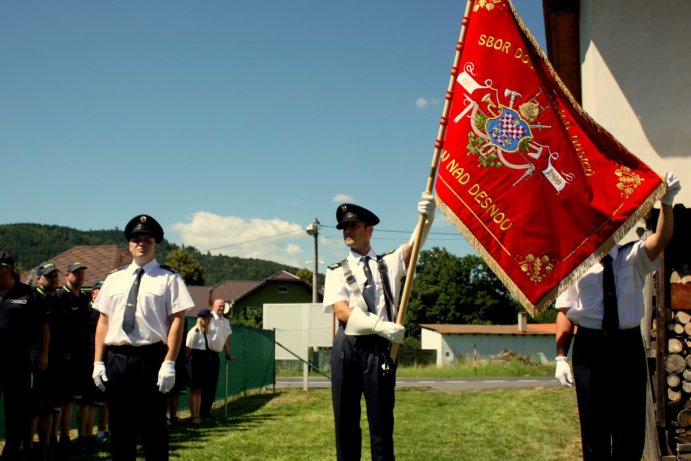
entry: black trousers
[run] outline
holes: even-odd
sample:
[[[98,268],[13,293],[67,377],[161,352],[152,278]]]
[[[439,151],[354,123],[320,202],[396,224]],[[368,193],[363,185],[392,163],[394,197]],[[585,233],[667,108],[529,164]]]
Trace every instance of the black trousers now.
[[[335,423],[337,460],[342,461],[360,460],[362,440],[360,424],[361,412],[361,398],[364,393],[370,435],[371,457],[372,461],[391,461],[395,460],[393,443],[395,388],[395,367],[392,363],[389,352],[390,343],[377,335],[361,336],[346,336],[341,326],[334,340],[331,359],[332,379],[332,394]],[[387,372],[382,369],[383,364],[391,367]]]
[[[27,409],[30,385],[30,370],[27,353],[27,360],[24,364],[9,360],[2,362],[3,369],[0,373],[0,395],[3,395],[4,407],[5,439],[5,444],[2,451],[2,459],[11,460],[20,459],[20,447],[27,437],[29,419]]]
[[[113,461],[135,461],[137,437],[141,438],[145,459],[149,461],[168,461],[169,451],[169,440],[166,419],[166,395],[160,392],[157,385],[158,373],[168,348],[162,343],[136,347],[132,346],[108,346],[106,360],[107,387],[106,391],[109,408],[112,455]]]
[[[582,439],[583,459],[587,461],[612,460],[631,461],[639,461],[643,454],[645,435],[646,397],[647,374],[645,354],[639,327],[620,331],[616,334],[605,336],[601,330],[592,330],[579,327],[574,343],[573,354],[573,363]]]
[[[206,384],[203,388],[200,413],[201,417],[204,418],[211,416],[212,407],[215,399],[220,370],[220,361],[219,354],[213,351],[210,355],[210,360],[207,381],[206,379]]]

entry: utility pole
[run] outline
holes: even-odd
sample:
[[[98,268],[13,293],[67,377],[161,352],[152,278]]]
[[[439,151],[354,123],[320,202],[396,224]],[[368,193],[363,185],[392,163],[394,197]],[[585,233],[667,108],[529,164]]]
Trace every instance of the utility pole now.
[[[313,272],[312,303],[318,303],[318,242],[319,228],[320,224],[317,218],[314,218],[313,222],[305,228],[308,235],[312,235],[314,238],[314,268]]]

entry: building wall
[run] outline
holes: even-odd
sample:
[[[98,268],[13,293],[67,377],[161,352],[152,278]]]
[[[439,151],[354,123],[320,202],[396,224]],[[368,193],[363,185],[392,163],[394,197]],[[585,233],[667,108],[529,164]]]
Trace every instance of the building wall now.
[[[237,301],[233,307],[233,316],[237,316],[246,309],[257,309],[261,312],[262,306],[266,303],[277,303],[281,304],[292,303],[311,303],[312,297],[311,288],[304,283],[300,282],[266,281],[267,283],[251,294]]]
[[[555,350],[555,340],[553,335],[493,335],[471,334],[455,334],[443,335],[427,329],[422,329],[422,349],[437,349],[437,367],[450,364],[464,356],[466,361],[473,361],[474,348],[477,348],[478,358],[486,361],[490,356],[498,354],[503,350],[508,350],[537,360],[537,356],[541,353],[550,358],[554,356]]]
[[[421,330],[421,349],[431,349],[437,351],[437,356],[436,365],[440,367],[447,363],[453,362],[456,358],[451,357],[452,351],[449,350],[447,345],[444,343],[442,335],[434,331],[423,328]]]
[[[691,46],[691,0],[667,0],[655,2],[648,0],[581,0],[580,26],[582,74],[582,96],[584,109],[632,152],[660,174],[670,170],[679,176],[683,186],[676,202],[691,207],[691,168],[689,164],[691,153],[691,133],[687,113],[691,103],[691,59],[688,59]]]

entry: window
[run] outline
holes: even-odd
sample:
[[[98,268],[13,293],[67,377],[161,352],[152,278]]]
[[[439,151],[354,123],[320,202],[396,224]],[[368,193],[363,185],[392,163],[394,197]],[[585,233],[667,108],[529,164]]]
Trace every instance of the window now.
[[[289,293],[288,292],[288,287],[286,286],[279,286],[278,289],[278,293],[283,294]]]

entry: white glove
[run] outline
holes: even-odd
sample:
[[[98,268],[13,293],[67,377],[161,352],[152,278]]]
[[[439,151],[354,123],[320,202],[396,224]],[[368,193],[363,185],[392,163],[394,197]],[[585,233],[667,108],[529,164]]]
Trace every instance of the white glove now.
[[[405,327],[389,321],[383,321],[380,317],[369,312],[366,312],[356,306],[352,310],[345,327],[345,334],[355,336],[359,336],[372,334],[376,334],[385,338],[390,341],[398,343],[403,342],[405,331]]]
[[[162,363],[158,375],[158,380],[157,384],[161,393],[168,393],[173,387],[175,383],[175,361],[167,360]]]
[[[106,373],[105,362],[99,361],[94,363],[94,365],[92,374],[92,378],[95,384],[99,390],[105,392],[106,388],[105,389],[105,384],[108,380]]]
[[[665,172],[665,178],[667,187],[667,191],[663,197],[662,196],[661,202],[666,205],[672,205],[674,201],[674,198],[681,189],[681,185],[679,180],[677,176],[673,173]]]
[[[425,220],[420,237],[420,249],[424,244],[428,235],[435,216],[435,210],[436,206],[433,195],[423,193],[417,207],[419,213],[425,215],[426,220]],[[418,227],[416,227],[411,236],[408,243],[411,246],[413,246]]]
[[[563,386],[568,387],[573,387],[574,381],[572,371],[570,366],[568,362],[568,358],[564,356],[556,356],[556,364],[555,377]]]
[[[422,193],[421,199],[418,203],[417,209],[420,214],[426,215],[429,221],[433,220],[436,206],[433,195],[431,194]]]

